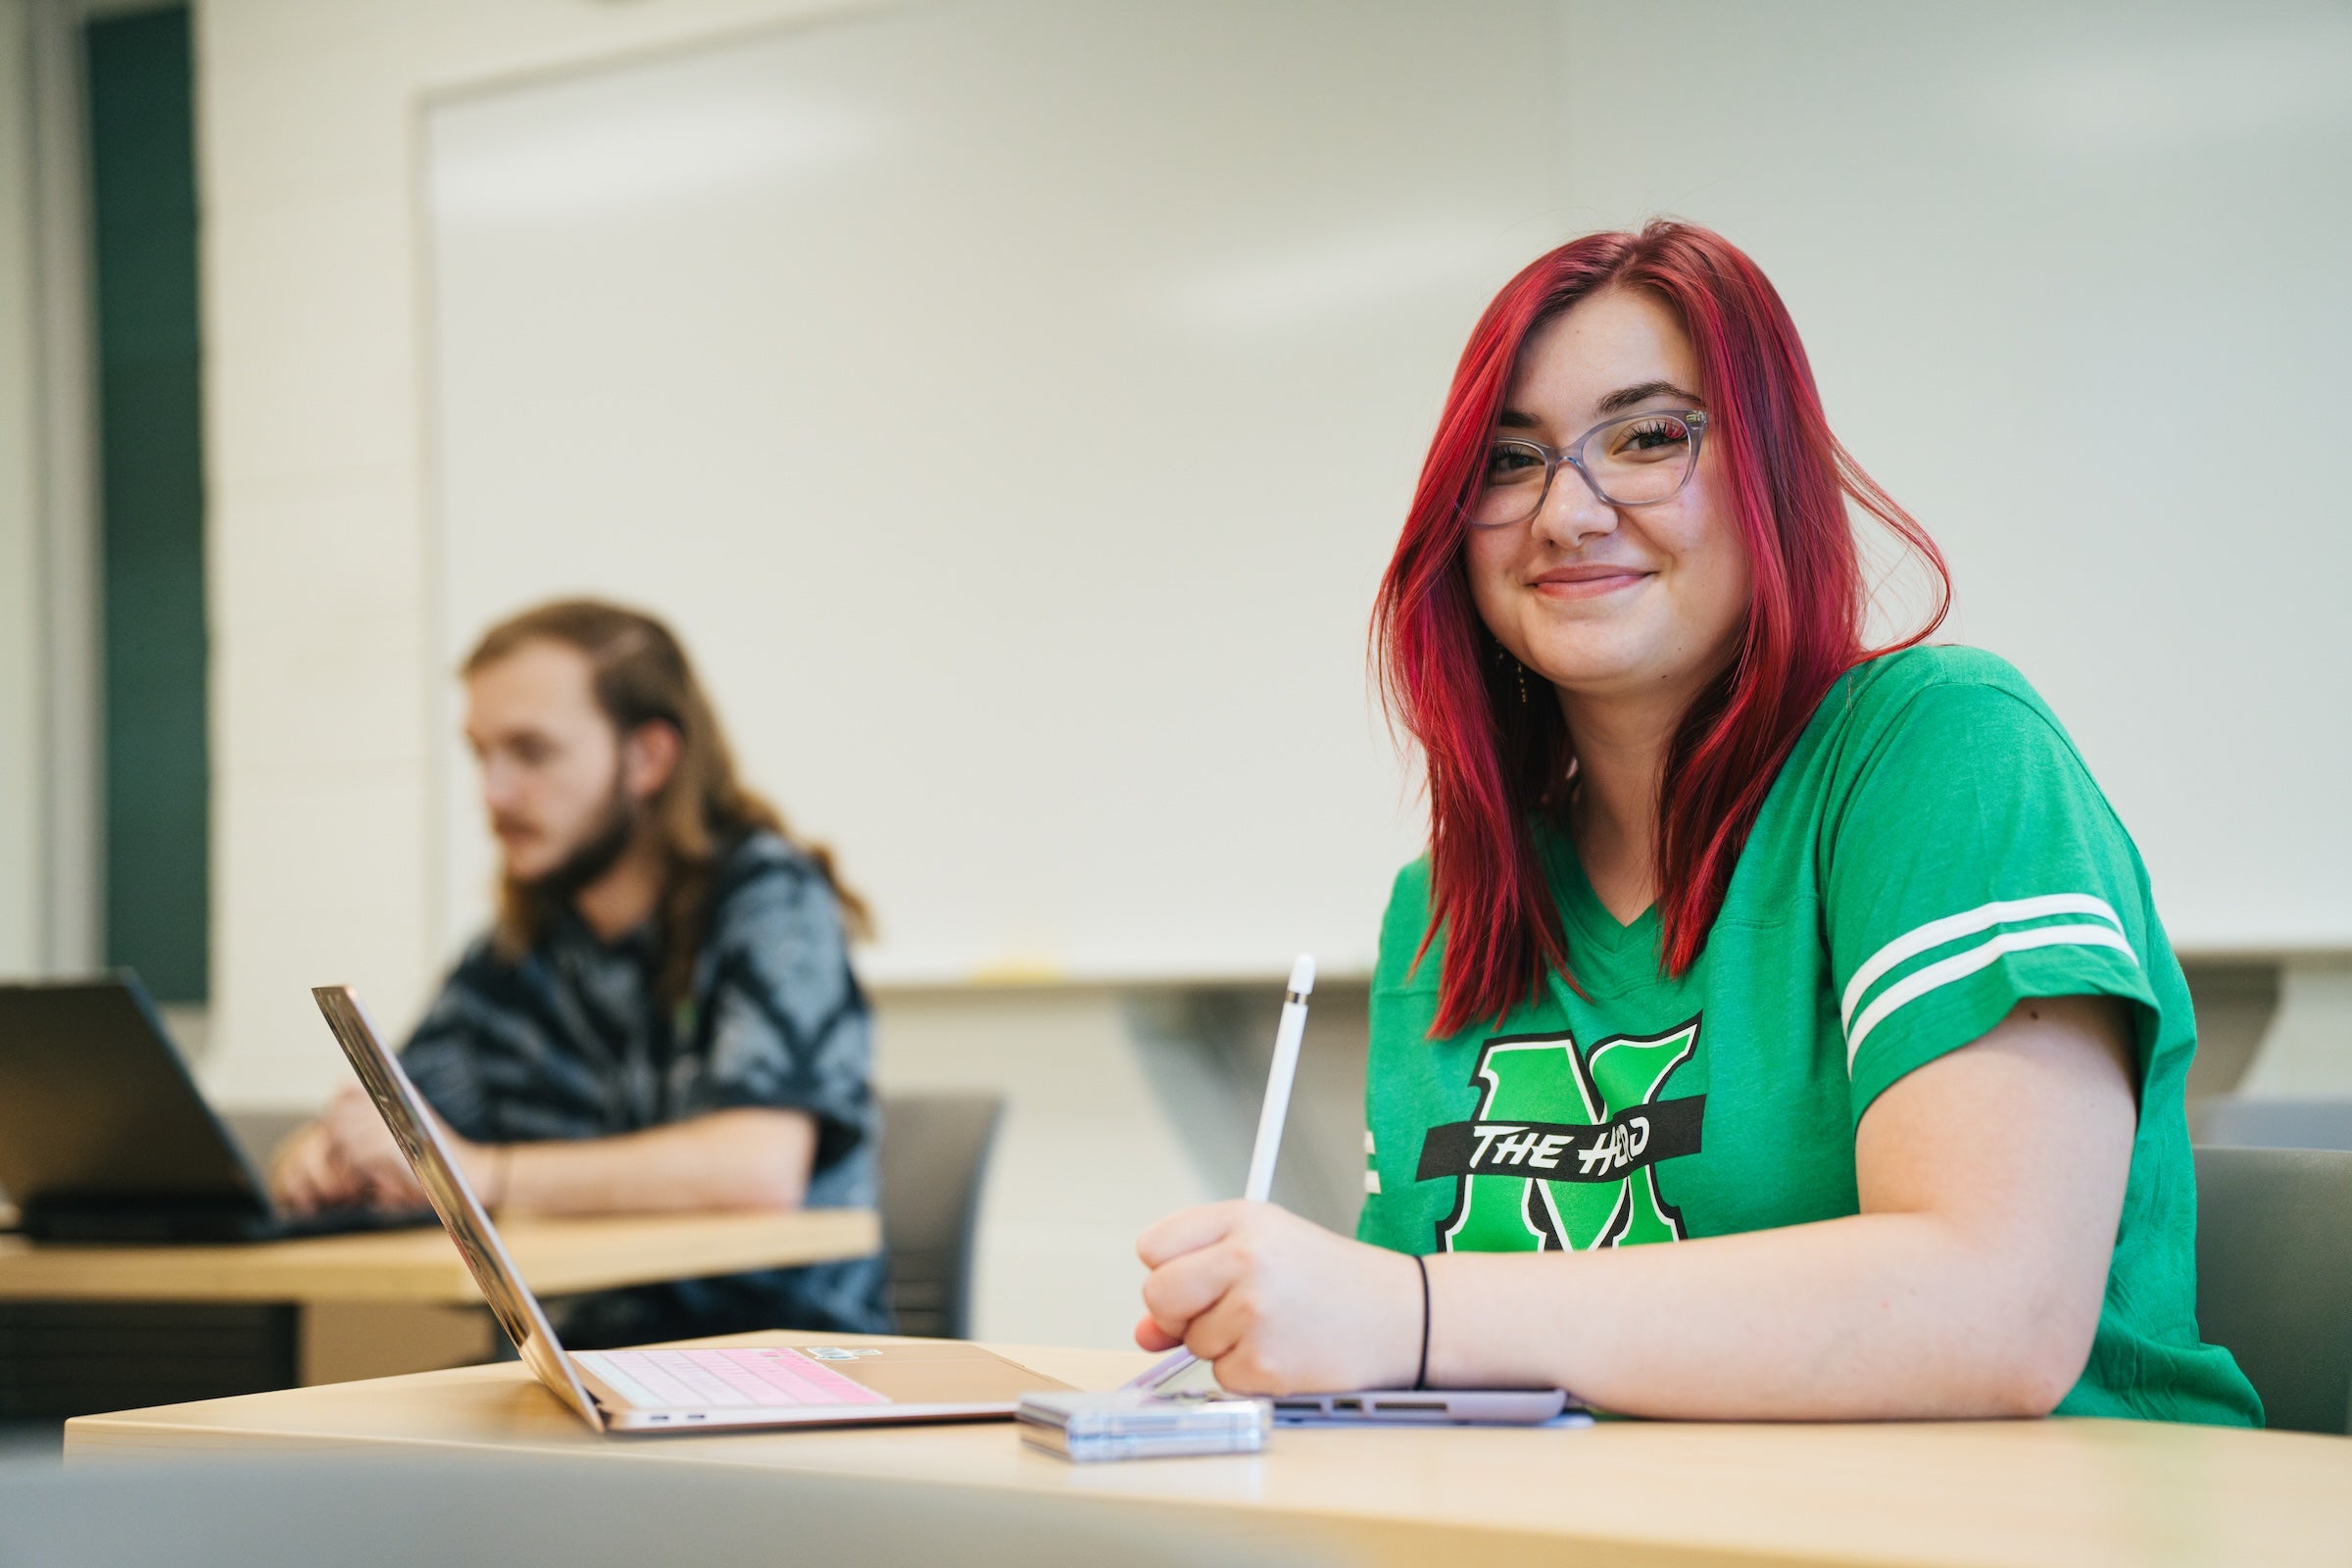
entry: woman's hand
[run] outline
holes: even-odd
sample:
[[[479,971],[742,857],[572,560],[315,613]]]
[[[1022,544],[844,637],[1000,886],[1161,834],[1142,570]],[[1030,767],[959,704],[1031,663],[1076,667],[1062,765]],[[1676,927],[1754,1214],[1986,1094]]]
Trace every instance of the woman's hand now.
[[[1186,1209],[1152,1227],[1138,1241],[1138,1254],[1151,1271],[1142,1291],[1149,1315],[1136,1327],[1137,1344],[1150,1350],[1170,1350],[1180,1343],[1213,1366],[1221,1386],[1241,1394],[1409,1387],[1418,1369],[1422,1329],[1419,1268],[1409,1256],[1343,1238],[1269,1203],[1235,1200]]]

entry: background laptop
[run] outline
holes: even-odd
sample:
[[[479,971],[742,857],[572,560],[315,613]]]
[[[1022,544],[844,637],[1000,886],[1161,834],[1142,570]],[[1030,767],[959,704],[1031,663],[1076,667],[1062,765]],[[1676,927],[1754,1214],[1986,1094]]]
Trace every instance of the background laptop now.
[[[404,1152],[502,1326],[538,1379],[595,1430],[645,1432],[1011,1418],[1022,1395],[1068,1390],[1068,1386],[975,1346],[956,1341],[908,1341],[884,1346],[565,1351],[444,1144],[437,1123],[347,987],[331,986],[313,990],[326,1021]]]
[[[428,1223],[432,1216],[355,1209],[294,1217],[277,1210],[256,1166],[201,1095],[136,976],[127,972],[87,982],[0,985],[0,1186],[20,1210],[19,1226],[34,1239],[125,1242],[251,1241]]]

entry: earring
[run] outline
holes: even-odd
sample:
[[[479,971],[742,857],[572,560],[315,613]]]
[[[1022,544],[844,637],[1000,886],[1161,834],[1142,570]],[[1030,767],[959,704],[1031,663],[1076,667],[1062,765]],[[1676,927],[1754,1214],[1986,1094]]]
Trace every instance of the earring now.
[[[1508,664],[1513,673],[1519,702],[1523,708],[1528,702],[1527,667],[1497,641],[1494,647],[1494,661],[1498,668]]]

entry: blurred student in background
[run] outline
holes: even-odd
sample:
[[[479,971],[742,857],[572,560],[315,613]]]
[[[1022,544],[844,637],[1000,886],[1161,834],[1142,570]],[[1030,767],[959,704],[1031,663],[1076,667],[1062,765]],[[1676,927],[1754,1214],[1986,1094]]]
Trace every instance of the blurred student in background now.
[[[727,742],[675,636],[650,615],[588,600],[534,608],[491,629],[465,662],[466,729],[504,865],[495,926],[471,945],[401,1056],[408,1073],[448,1126],[470,1184],[490,1208],[555,1214],[874,1205],[879,1117],[870,1086],[869,1011],[847,958],[845,927],[862,934],[866,914],[820,848],[793,842],[774,808],[739,782]],[[888,1329],[882,1259],[878,1257],[604,1293],[577,1300],[563,1329],[579,1348],[783,1326],[857,1332]],[[297,1210],[352,1204],[422,1208],[424,1199],[373,1108],[355,1086],[286,1143],[271,1175],[278,1197]]]

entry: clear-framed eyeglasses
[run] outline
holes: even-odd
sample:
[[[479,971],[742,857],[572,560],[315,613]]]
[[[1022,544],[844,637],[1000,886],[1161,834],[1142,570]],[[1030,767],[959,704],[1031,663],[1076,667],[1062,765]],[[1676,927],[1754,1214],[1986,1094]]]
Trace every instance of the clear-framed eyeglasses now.
[[[1474,526],[1506,526],[1526,522],[1541,511],[1561,466],[1572,466],[1599,500],[1611,506],[1634,507],[1653,505],[1671,499],[1685,487],[1695,469],[1709,416],[1699,410],[1642,412],[1599,422],[1567,446],[1557,448],[1521,436],[1498,435],[1490,441],[1484,466],[1465,514]]]

